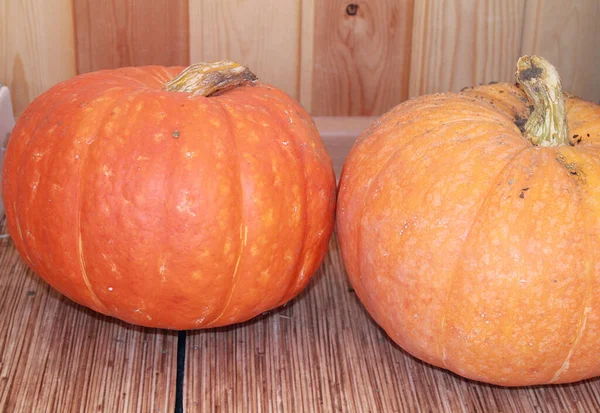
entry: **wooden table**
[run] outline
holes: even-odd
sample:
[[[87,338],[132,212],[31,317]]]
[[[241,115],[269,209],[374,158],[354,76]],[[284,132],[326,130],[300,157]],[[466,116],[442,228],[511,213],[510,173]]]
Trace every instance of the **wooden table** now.
[[[326,259],[307,289],[287,305],[240,325],[181,334],[132,326],[94,313],[71,302],[57,293],[27,269],[9,239],[0,239],[0,413],[89,412],[128,413],[174,412],[176,407],[176,389],[182,389],[181,409],[185,412],[491,412],[600,412],[600,380],[588,380],[577,384],[528,388],[503,388],[472,382],[418,361],[397,347],[369,317],[348,284],[334,235]],[[317,123],[336,163],[337,171],[360,128],[360,121],[340,119],[318,119]]]

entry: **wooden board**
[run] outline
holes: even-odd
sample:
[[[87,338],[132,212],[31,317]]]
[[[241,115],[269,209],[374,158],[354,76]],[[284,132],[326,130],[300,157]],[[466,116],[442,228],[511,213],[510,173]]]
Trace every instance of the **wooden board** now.
[[[73,45],[73,25],[71,0],[18,1],[4,0],[0,2],[0,82],[9,86],[15,115],[19,115],[33,99],[53,85],[75,75],[75,51]]]
[[[560,0],[528,0],[524,22],[522,54],[537,54],[544,57],[553,63],[559,72],[563,84],[564,90],[591,101],[600,102],[600,46],[600,31],[597,24],[600,19],[600,0],[574,0],[567,2]]]
[[[283,90],[295,98],[299,96],[300,78],[300,44],[301,0],[264,0],[242,1],[202,0],[189,0],[190,16],[190,54],[192,62],[211,61],[229,59],[248,67],[263,81],[271,84]]]
[[[73,303],[56,292],[27,269],[10,240],[4,239],[0,241],[0,413],[62,412],[128,412],[173,413],[175,403],[175,384],[177,345],[176,333],[131,326],[96,314]]]
[[[188,0],[72,0],[74,5],[74,16],[76,36],[77,60],[77,68],[79,73],[126,66],[151,65],[164,65],[169,66],[189,64],[188,7]]]
[[[395,345],[367,314],[347,282],[336,239],[333,238],[325,261],[307,289],[286,306],[238,326],[188,333],[186,358],[184,408],[185,413],[245,411],[302,412],[540,412],[548,413],[569,412],[592,412],[600,410],[600,380],[589,380],[578,384],[529,388],[504,388],[472,382],[414,359]]]
[[[301,19],[300,58],[300,72],[298,100],[307,111],[312,114],[313,88],[314,62],[314,39],[315,17],[315,2],[318,0],[302,0],[301,5]]]
[[[439,92],[458,91],[464,87],[492,81],[504,81],[513,82],[517,59],[520,55],[522,30],[525,2],[521,0],[451,0],[441,3],[436,0],[424,0],[415,2],[410,78],[410,97]]]
[[[388,0],[351,2],[338,0],[316,0],[315,7],[313,71],[311,113],[316,116],[368,116],[382,114],[408,97],[408,82],[413,10],[413,0]]]
[[[457,91],[465,86],[492,81],[513,81],[517,57],[526,54],[540,54],[558,66],[566,90],[593,101],[600,101],[600,81],[596,78],[600,61],[600,33],[596,23],[600,17],[600,1],[594,0],[370,0],[352,2],[337,0],[68,0],[22,1],[3,0],[0,5],[0,81],[10,86],[17,117],[35,97],[55,84],[78,73],[121,66],[155,64],[186,65],[191,62],[229,58],[249,66],[261,79],[282,89],[299,100],[313,116],[376,116],[410,97],[435,92]]]

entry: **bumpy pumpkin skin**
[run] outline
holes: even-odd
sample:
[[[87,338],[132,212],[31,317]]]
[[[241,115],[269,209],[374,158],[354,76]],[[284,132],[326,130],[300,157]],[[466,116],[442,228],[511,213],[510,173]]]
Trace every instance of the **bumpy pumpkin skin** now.
[[[53,287],[71,299],[94,310],[138,325],[176,329],[206,328],[240,322],[287,302],[304,288],[324,257],[334,222],[335,202],[335,180],[332,165],[311,118],[296,102],[281,91],[262,83],[240,87],[209,98],[161,90],[162,85],[184,69],[155,66],[104,71],[79,76],[56,86],[35,100],[18,120],[7,149],[3,174],[3,192],[10,234],[27,264]]]
[[[344,165],[338,196],[337,225],[343,260],[353,287],[371,315],[400,346],[417,358],[472,379],[508,386],[571,382],[600,375],[600,142],[600,106],[574,98],[566,98],[570,137],[576,146],[534,147],[517,127],[529,114],[528,102],[520,88],[506,83],[472,88],[461,93],[431,95],[407,101],[383,116],[359,138]]]

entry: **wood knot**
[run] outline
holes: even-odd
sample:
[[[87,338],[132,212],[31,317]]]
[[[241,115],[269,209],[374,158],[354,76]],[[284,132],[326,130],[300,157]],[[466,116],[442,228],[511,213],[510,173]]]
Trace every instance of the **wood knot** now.
[[[351,3],[352,4],[348,4],[346,8],[346,14],[350,16],[354,16],[357,14],[359,6],[357,4]]]

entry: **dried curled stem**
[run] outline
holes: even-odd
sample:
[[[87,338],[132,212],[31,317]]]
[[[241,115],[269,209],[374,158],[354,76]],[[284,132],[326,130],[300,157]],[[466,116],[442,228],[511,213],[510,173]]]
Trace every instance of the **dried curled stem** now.
[[[239,64],[232,61],[223,61],[208,63],[198,63],[188,67],[176,77],[163,85],[163,90],[178,92],[187,92],[194,96],[200,95],[207,97],[212,95],[241,85],[255,82],[257,78],[249,69]]]
[[[530,140],[534,145],[544,147],[564,145],[568,144],[568,127],[561,82],[555,67],[546,60],[537,56],[522,56],[517,64],[516,80],[525,92],[530,102],[533,106],[533,110],[524,127],[524,136]]]

